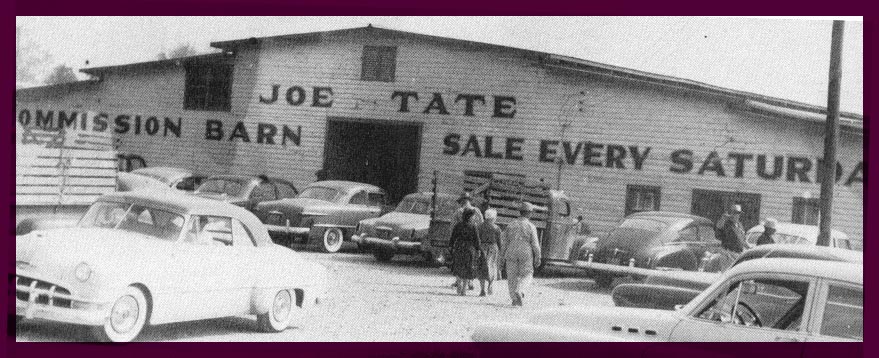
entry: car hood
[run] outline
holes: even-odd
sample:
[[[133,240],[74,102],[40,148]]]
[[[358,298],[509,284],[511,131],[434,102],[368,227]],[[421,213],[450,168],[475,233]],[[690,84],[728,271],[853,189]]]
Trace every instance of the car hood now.
[[[430,221],[430,215],[396,212],[392,212],[377,218],[369,221],[369,223],[377,228],[385,227],[395,231],[421,230],[425,230],[429,227]]]
[[[68,228],[58,230],[36,231],[16,238],[16,252],[17,270],[22,269],[36,272],[51,280],[72,281],[74,268],[81,263],[85,262],[95,271],[125,274],[127,268],[136,268],[149,267],[150,260],[170,251],[174,243],[138,234],[111,229],[95,228]]]

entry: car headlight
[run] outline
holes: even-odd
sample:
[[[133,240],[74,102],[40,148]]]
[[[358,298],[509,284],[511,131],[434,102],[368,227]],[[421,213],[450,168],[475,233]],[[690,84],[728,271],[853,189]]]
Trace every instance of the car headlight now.
[[[84,282],[88,281],[92,274],[92,269],[87,263],[83,262],[76,266],[74,273],[78,281]]]

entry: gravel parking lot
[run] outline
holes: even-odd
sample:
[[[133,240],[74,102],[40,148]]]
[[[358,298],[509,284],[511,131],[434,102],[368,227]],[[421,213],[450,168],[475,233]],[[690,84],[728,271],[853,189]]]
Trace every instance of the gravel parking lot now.
[[[554,268],[549,268],[537,278],[524,308],[510,307],[506,281],[496,282],[494,296],[478,297],[478,286],[465,297],[457,296],[451,286],[453,279],[447,269],[430,267],[414,257],[396,257],[391,263],[379,263],[369,254],[351,252],[332,254],[305,252],[303,254],[328,266],[335,280],[331,282],[330,297],[324,302],[299,325],[277,334],[256,332],[255,319],[247,316],[154,326],[146,329],[138,340],[145,341],[467,341],[475,324],[481,321],[502,320],[524,320],[528,312],[542,308],[572,305],[590,305],[613,306],[608,291],[596,288],[592,281],[584,278],[576,271]],[[16,328],[16,341],[80,341],[89,339],[87,328],[44,322],[23,322]]]

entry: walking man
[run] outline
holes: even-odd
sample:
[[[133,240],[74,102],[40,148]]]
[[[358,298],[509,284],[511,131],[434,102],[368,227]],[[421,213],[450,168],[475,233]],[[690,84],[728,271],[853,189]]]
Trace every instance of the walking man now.
[[[525,292],[532,281],[534,268],[540,265],[541,251],[538,240],[536,227],[529,219],[534,209],[532,204],[523,202],[520,208],[520,216],[508,224],[504,233],[500,256],[505,262],[509,291],[513,306],[522,306]]]

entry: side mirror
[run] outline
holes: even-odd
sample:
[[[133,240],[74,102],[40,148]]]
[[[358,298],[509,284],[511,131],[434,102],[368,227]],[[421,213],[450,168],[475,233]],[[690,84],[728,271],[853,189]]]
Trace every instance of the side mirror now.
[[[678,311],[684,308],[685,305],[683,304],[678,304],[674,306],[674,310],[677,311]]]

